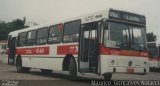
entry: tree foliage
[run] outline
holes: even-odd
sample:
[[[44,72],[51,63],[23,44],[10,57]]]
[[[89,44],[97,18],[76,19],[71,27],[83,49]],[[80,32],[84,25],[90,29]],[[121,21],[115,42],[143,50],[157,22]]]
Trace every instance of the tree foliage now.
[[[157,36],[152,32],[148,33],[147,34],[147,42],[155,42],[157,40]]]
[[[28,26],[25,26],[25,20],[26,20],[25,16],[23,20],[19,19],[14,20],[11,22],[7,22],[7,23],[3,21],[0,22],[0,40],[7,40],[7,39],[9,32],[17,30],[22,29]]]

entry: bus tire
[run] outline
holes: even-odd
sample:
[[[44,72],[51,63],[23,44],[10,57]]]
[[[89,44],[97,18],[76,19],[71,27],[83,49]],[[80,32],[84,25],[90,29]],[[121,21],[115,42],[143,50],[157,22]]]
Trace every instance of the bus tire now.
[[[30,68],[22,67],[22,62],[21,58],[18,57],[17,61],[16,62],[16,67],[18,72],[24,73],[29,72]]]
[[[110,81],[112,78],[112,74],[111,73],[107,73],[102,76],[104,76],[104,80]]]
[[[70,80],[76,80],[77,78],[77,68],[76,61],[72,58],[70,58],[69,68],[69,72]]]

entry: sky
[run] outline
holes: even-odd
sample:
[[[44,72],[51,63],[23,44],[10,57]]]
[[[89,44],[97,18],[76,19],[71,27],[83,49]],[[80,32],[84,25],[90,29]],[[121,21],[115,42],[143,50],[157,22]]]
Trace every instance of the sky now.
[[[0,0],[0,20],[2,20],[8,22],[12,21],[12,20],[20,18],[21,19],[25,16],[27,20],[28,21],[35,22],[39,24],[41,24],[49,22],[57,21],[74,17],[97,11],[106,9],[111,8],[118,9],[126,11],[138,13],[146,16],[147,20],[147,32],[152,32],[157,35],[158,39],[158,41],[156,42],[160,43],[160,19],[160,0]]]

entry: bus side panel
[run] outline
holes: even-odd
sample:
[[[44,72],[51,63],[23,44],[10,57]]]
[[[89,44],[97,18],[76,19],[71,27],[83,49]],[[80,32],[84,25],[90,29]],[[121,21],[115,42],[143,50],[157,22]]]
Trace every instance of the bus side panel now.
[[[62,70],[62,66],[63,58],[50,58],[44,57],[40,58],[36,57],[32,58],[28,57],[22,57],[23,64],[21,64],[25,67],[37,68],[41,69],[45,69],[58,70]]]
[[[58,70],[62,70],[63,62],[64,59],[67,54],[71,54],[69,53],[74,51],[72,51],[73,46],[77,46],[77,43],[68,43],[66,44],[59,44],[49,45],[37,46],[31,47],[29,48],[42,47],[40,48],[45,47],[49,47],[49,55],[21,55],[22,59],[22,66],[25,67],[35,68],[44,69]],[[58,48],[60,45],[61,47],[65,46],[64,48],[62,49],[65,51],[69,49],[72,49],[68,51],[70,51],[70,52],[58,54]],[[72,55],[75,57],[77,57],[77,54]],[[31,50],[30,48],[31,52],[35,52],[36,51],[32,51],[32,48]],[[28,50],[24,51],[27,52],[27,51]],[[65,47],[68,46],[70,47]]]

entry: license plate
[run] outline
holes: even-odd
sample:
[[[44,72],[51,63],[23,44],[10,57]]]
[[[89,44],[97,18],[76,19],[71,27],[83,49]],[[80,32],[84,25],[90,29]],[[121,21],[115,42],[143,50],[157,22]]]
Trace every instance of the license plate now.
[[[132,68],[127,68],[127,72],[130,73],[134,73],[134,69]]]

